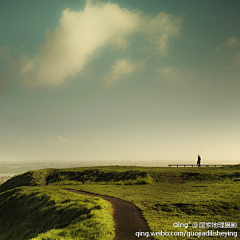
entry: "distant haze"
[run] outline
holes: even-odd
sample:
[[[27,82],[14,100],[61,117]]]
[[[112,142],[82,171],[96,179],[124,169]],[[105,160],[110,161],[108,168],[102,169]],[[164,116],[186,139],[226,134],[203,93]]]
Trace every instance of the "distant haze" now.
[[[108,164],[158,166],[166,166],[171,163],[195,164],[198,153],[202,158],[202,164],[240,164],[239,138],[240,134],[240,80],[240,17],[239,13],[240,1],[236,0],[188,1],[170,0],[122,0],[100,1],[60,0],[56,1],[0,0],[0,32],[5,34],[0,34],[0,163],[47,162],[72,162],[102,165]]]

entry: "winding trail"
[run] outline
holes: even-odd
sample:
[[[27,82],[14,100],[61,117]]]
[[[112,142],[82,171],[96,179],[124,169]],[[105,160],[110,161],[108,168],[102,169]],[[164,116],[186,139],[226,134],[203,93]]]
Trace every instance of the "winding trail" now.
[[[150,230],[147,224],[147,223],[143,217],[141,211],[133,204],[127,201],[116,198],[103,195],[100,195],[87,192],[69,189],[62,189],[64,190],[75,193],[90,196],[96,197],[100,197],[107,201],[112,205],[113,211],[113,216],[115,223],[115,236],[113,240],[130,240],[141,239],[139,240],[148,239],[153,239],[150,237],[146,238],[145,236],[136,237],[135,233],[140,231],[143,232],[150,232]],[[51,176],[54,173],[55,169],[48,174],[46,178],[45,185],[46,186],[49,184]]]
[[[151,237],[147,238],[145,236],[143,237],[140,236],[139,238],[134,234],[140,230],[143,232],[150,232],[149,228],[139,209],[133,204],[124,200],[123,200],[116,198],[103,195],[94,194],[86,192],[68,189],[64,189],[64,190],[75,193],[85,195],[97,197],[100,197],[109,202],[110,202],[113,207],[113,217],[115,221],[115,235],[114,240],[125,240],[130,239],[128,240],[143,239],[152,239]]]

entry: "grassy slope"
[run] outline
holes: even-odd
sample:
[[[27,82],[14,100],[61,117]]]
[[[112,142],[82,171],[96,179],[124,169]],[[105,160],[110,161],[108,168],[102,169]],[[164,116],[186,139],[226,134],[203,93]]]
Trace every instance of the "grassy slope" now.
[[[0,194],[0,200],[1,204],[0,211],[0,240],[29,240],[27,239],[42,240],[61,240],[99,240],[112,239],[114,231],[113,221],[110,209],[111,207],[109,203],[99,198],[94,198],[67,192],[63,190],[52,187],[18,187]]]
[[[2,192],[16,187],[23,186],[44,186],[47,175],[54,169],[41,169],[43,170],[39,170],[29,171],[25,173],[17,175],[11,178],[6,182],[4,184],[0,185],[0,192]]]
[[[185,228],[174,228],[173,223],[178,221],[182,223],[195,222],[237,222],[240,218],[240,165],[232,167],[204,168],[132,168],[132,170],[141,170],[149,173],[154,181],[152,184],[144,185],[114,185],[90,183],[77,185],[76,183],[67,187],[116,197],[127,200],[134,203],[140,208],[152,231],[185,231]],[[110,167],[110,171],[116,171],[129,170],[129,168],[117,167]],[[220,231],[238,231],[239,235],[239,227],[236,229],[217,229]],[[188,231],[195,231],[200,229],[194,229],[189,225]],[[97,169],[105,171],[105,166]],[[176,239],[176,237],[168,237],[168,239]],[[211,239],[219,239],[219,237],[214,237]],[[232,236],[227,239],[234,239]],[[61,182],[57,183],[60,187]],[[157,240],[162,237],[156,237]],[[63,181],[64,184],[68,182]]]
[[[76,181],[81,184],[89,184],[93,183],[102,184],[118,184],[116,185],[127,184],[129,185],[134,184],[142,184],[151,183],[151,179],[148,172],[141,170],[137,169],[119,168],[112,168],[100,167],[98,168],[81,168],[56,170],[51,176],[49,183],[61,184],[67,181]]]
[[[178,221],[184,223],[191,222],[237,222],[240,218],[240,165],[235,166],[204,168],[156,168],[134,167],[102,167],[86,168],[60,169],[56,170],[50,179],[50,184],[59,188],[64,187],[92,192],[121,198],[134,203],[140,208],[152,231],[185,231],[185,228],[174,228],[173,223]],[[32,185],[44,185],[44,179],[51,170],[40,170],[44,172],[33,171],[31,177],[31,184],[26,179],[29,174],[23,176],[16,181],[14,179],[6,185],[0,186],[0,191],[3,191],[19,186],[20,179],[23,184]],[[236,229],[217,229],[223,231],[239,231],[239,227]],[[186,230],[200,230],[190,227]],[[177,239],[172,236],[167,239]],[[221,239],[219,237],[211,239]],[[228,239],[234,239],[229,236]],[[160,240],[160,237],[155,238]]]

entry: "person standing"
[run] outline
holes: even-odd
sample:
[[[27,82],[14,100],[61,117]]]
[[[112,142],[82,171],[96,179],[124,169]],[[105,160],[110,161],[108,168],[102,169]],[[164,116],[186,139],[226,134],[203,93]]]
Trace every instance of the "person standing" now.
[[[200,166],[201,158],[199,154],[198,157],[197,164],[199,168]]]

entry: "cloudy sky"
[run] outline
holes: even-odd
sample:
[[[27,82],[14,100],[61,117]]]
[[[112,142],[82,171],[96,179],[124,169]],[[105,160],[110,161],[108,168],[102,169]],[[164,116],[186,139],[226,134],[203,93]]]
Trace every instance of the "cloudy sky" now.
[[[201,155],[204,163],[240,163],[240,94],[240,0],[120,0],[102,1],[78,0],[0,0],[0,161],[71,161],[82,160],[107,161],[136,160],[183,163],[188,162],[196,163],[197,154]]]

